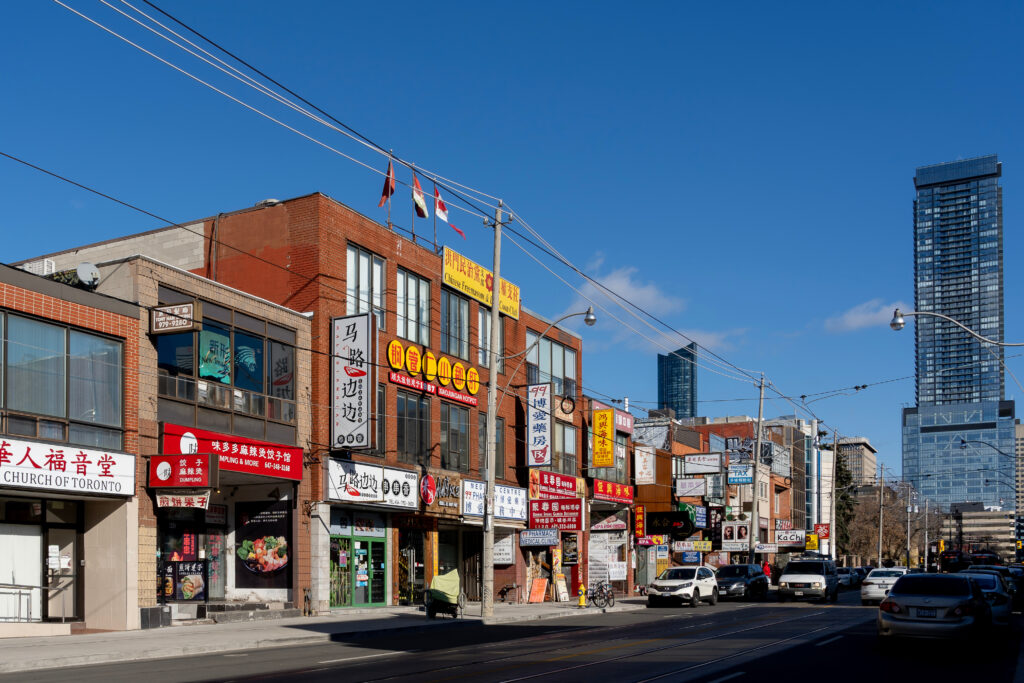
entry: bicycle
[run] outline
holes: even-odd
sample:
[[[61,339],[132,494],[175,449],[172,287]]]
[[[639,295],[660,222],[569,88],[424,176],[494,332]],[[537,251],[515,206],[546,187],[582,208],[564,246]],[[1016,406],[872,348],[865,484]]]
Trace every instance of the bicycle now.
[[[587,598],[588,606],[592,605],[598,608],[610,607],[614,606],[615,600],[614,591],[611,585],[607,582],[601,582],[588,591]]]

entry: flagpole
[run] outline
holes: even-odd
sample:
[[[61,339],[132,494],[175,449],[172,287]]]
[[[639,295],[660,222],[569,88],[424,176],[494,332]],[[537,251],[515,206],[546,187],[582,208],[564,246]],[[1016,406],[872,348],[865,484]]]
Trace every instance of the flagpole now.
[[[414,244],[416,243],[415,228],[416,206],[415,199],[412,203],[411,230],[412,240]],[[415,193],[415,187],[416,177],[414,169],[412,172],[413,176],[413,188],[412,192]],[[411,168],[413,166],[410,162]]]
[[[437,237],[437,230],[436,226],[437,218],[437,199],[438,193],[436,183],[433,183],[434,189],[434,200],[433,223],[433,237],[435,254],[439,253],[438,252]]]
[[[389,230],[393,232],[393,227],[391,219],[391,198],[393,195],[393,187],[387,201],[387,221]],[[389,150],[389,176],[386,182],[390,182],[391,175],[393,167],[392,165],[393,161],[393,157],[392,156],[393,150]]]

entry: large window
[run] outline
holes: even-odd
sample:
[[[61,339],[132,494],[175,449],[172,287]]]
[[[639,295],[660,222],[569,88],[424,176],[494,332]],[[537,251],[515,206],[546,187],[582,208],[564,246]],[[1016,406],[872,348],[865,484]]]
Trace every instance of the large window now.
[[[547,338],[541,338],[538,343],[538,334],[528,330],[526,337],[526,344],[529,351],[527,358],[528,383],[553,382],[555,395],[576,397],[576,354],[575,350]]]
[[[483,367],[489,367],[488,351],[490,346],[491,312],[483,306],[478,306],[478,364]],[[499,329],[497,353],[497,372],[504,374],[504,354],[505,316],[499,316]]]
[[[430,282],[425,279],[399,268],[397,272],[397,333],[400,337],[425,346],[429,346]]]
[[[396,419],[397,434],[396,447],[399,461],[412,464],[429,465],[430,445],[430,422],[429,399],[416,394],[400,390],[397,392]]]
[[[504,418],[496,418],[496,445],[494,469],[495,479],[499,480],[510,478],[505,470]],[[487,438],[486,429],[486,412],[478,412],[478,447],[479,459],[481,474],[485,466]]]
[[[200,329],[196,331],[152,336],[158,358],[159,416],[161,420],[282,443],[295,443],[297,418],[295,364],[295,331],[204,300],[201,304],[204,315]],[[160,287],[160,304],[194,301],[191,296]]]
[[[465,360],[469,360],[469,300],[449,290],[441,290],[441,352]]]
[[[441,448],[442,468],[452,470],[466,472],[470,471],[469,434],[469,409],[442,402],[441,407]]]
[[[566,475],[577,476],[578,472],[577,463],[577,429],[570,425],[556,421],[553,424],[554,446],[552,470]]]
[[[384,259],[367,251],[353,245],[349,245],[347,251],[346,289],[347,315],[371,312],[375,314],[379,329],[386,329],[384,313],[385,274]]]
[[[63,326],[14,315],[0,316],[0,337],[6,344],[6,354],[0,349],[0,360],[7,359],[0,369],[0,402],[6,414],[3,424],[8,434],[110,449],[123,448],[123,344],[118,341]]]

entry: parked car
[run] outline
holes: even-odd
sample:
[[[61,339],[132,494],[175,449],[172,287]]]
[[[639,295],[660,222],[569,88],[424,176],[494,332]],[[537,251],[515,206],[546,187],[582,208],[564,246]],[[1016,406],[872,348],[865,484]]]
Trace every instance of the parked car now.
[[[1017,608],[1024,606],[1024,591],[1022,591],[1011,569],[1007,567],[996,565],[978,565],[969,567],[961,572],[984,573],[993,574],[999,576],[1004,580],[1006,589],[1010,596],[1013,606]]]
[[[989,603],[991,610],[992,623],[1001,626],[1009,626],[1012,610],[1012,599],[1008,587],[1008,582],[998,574],[991,572],[974,571],[970,568],[957,573],[970,577],[978,586]]]
[[[888,595],[889,591],[895,582],[906,573],[905,568],[881,568],[872,570],[861,584],[860,595],[862,605],[878,604]]]
[[[686,604],[696,608],[703,599],[714,605],[718,602],[719,590],[712,568],[702,566],[698,567],[690,566],[688,567],[672,567],[664,570],[647,588],[647,603],[649,607],[667,603]]]
[[[867,567],[853,567],[854,571],[858,574],[858,586],[862,583],[867,576],[871,569]]]
[[[762,599],[767,597],[769,590],[769,579],[764,573],[761,566],[754,564],[734,564],[719,567],[717,574],[717,582],[720,597],[724,598],[728,597]]]
[[[992,610],[977,583],[967,576],[956,574],[939,575],[922,573],[902,576],[893,585],[888,595],[880,604],[877,619],[877,633],[880,638],[889,639],[899,636],[946,638],[968,637],[980,634],[991,624]]]
[[[834,602],[838,599],[839,581],[834,562],[826,559],[794,559],[787,564],[780,577],[778,595],[781,603],[787,600],[813,597],[823,600],[830,600]]]
[[[859,582],[859,577],[853,569],[848,567],[837,567],[836,570],[839,583],[841,587],[849,588],[853,588],[857,586]]]

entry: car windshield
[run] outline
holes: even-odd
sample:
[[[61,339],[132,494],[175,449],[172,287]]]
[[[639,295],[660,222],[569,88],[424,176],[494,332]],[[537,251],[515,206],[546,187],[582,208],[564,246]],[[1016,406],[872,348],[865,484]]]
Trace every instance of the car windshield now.
[[[967,578],[949,576],[913,575],[903,575],[894,585],[890,592],[898,594],[948,596],[955,596],[970,595],[971,591]]]
[[[792,561],[786,565],[785,573],[792,574],[824,574],[824,565],[819,562],[797,561]]]
[[[979,587],[983,590],[991,591],[996,590],[997,585],[996,576],[992,574],[970,573],[967,575],[976,582]]]
[[[903,576],[903,572],[899,571],[889,570],[874,570],[869,573],[868,578],[874,578],[872,579],[883,578],[896,578]]]
[[[721,578],[743,577],[747,576],[747,569],[745,566],[735,565],[727,565],[720,568],[717,573],[718,577]]]
[[[695,578],[696,568],[671,568],[663,571],[658,578],[660,580],[691,580]]]

